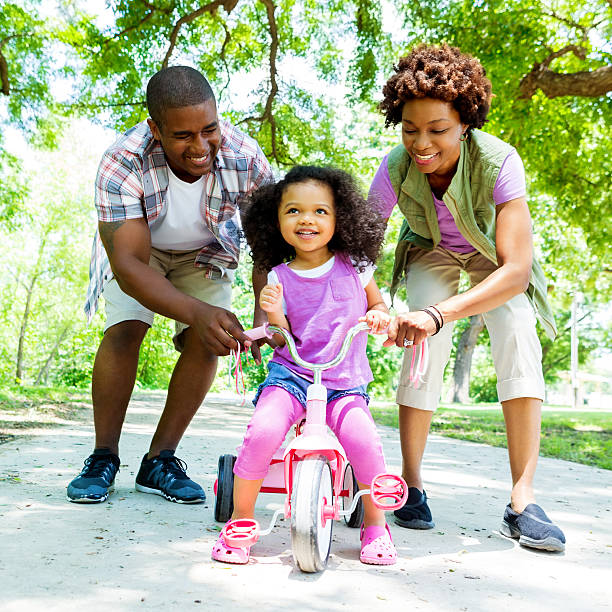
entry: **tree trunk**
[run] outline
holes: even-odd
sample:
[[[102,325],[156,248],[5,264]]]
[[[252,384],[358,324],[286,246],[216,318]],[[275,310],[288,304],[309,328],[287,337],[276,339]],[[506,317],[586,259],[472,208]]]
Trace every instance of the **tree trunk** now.
[[[16,360],[15,377],[16,384],[21,384],[23,372],[23,361],[25,338],[30,312],[31,303],[36,283],[41,273],[40,268],[45,247],[46,241],[44,238],[39,247],[38,256],[29,285],[22,283],[26,290],[26,303],[21,323]]]
[[[23,357],[24,349],[25,336],[27,328],[30,311],[31,302],[35,285],[38,275],[34,274],[31,280],[29,286],[26,286],[26,303],[20,328],[16,361],[15,380],[16,384],[21,384],[22,380]]]
[[[49,370],[50,365],[60,345],[66,337],[71,326],[67,325],[61,332],[58,337],[44,364],[40,369],[35,380],[34,385],[38,385],[44,380],[45,384],[47,382]]]
[[[477,342],[478,337],[484,326],[484,320],[482,315],[469,316],[470,324],[462,334],[457,347],[456,356],[453,373],[453,383],[452,402],[466,403],[469,399],[469,390],[470,374],[473,352]]]
[[[151,343],[155,341],[153,334],[148,334],[146,340],[146,344],[144,358],[142,358],[142,364],[140,370],[137,374],[137,380],[146,381],[148,376],[148,372],[150,360],[151,348]],[[142,347],[141,349],[141,355],[142,353]]]

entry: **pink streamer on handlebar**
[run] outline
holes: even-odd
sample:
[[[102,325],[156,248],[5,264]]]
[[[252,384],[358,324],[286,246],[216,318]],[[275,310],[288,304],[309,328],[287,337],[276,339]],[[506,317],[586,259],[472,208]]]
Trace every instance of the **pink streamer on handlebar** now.
[[[237,394],[242,396],[241,406],[245,404],[246,398],[246,388],[242,366],[241,351],[241,347],[238,342],[238,350],[230,349],[230,357],[234,362],[233,366],[230,362],[230,373],[233,367],[234,373],[233,374],[235,390]],[[248,352],[245,351],[244,354],[248,361]]]
[[[230,374],[233,370],[234,385],[236,393],[242,396],[242,401],[241,405],[244,405],[246,397],[246,387],[244,379],[241,356],[241,347],[239,343],[237,350],[230,350],[230,357],[232,361],[230,363]],[[249,330],[245,330],[244,333],[249,339],[254,341],[258,339],[266,337],[271,338],[273,334],[268,331],[267,324]],[[244,353],[248,361],[248,353],[246,350]]]
[[[410,370],[409,379],[414,388],[418,389],[423,380],[423,376],[428,366],[428,343],[426,338],[420,345],[410,347],[412,351]],[[419,353],[418,360],[416,360],[417,349]],[[415,360],[416,362],[416,369],[415,366]]]

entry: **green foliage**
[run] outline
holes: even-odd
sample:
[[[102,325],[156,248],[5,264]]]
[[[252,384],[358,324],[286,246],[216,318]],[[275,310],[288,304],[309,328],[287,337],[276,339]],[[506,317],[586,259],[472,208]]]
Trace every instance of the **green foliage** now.
[[[173,337],[175,333],[175,325],[173,321],[157,316],[153,325],[147,333],[141,347],[137,372],[137,383],[139,387],[155,389],[167,388],[173,368],[178,357],[178,352],[174,349]]]
[[[473,373],[470,379],[470,389],[469,393],[471,401],[478,403],[491,403],[499,401],[496,387],[497,379],[493,368],[482,369],[477,367],[473,369]]]
[[[479,342],[474,352],[470,379],[469,396],[473,402],[482,403],[498,402],[497,387],[497,379],[491,355],[490,346],[490,339],[486,325],[479,336]]]
[[[91,143],[78,141],[79,123],[74,123],[71,132],[57,152],[33,152],[23,164],[22,181],[29,186],[29,196],[23,203],[28,222],[18,226],[0,225],[0,337],[2,349],[0,368],[4,381],[13,378],[19,361],[19,338],[22,334],[21,353],[22,382],[83,384],[91,369],[91,365],[82,363],[88,347],[95,346],[98,336],[94,330],[86,330],[82,307],[87,280],[88,263],[93,227],[91,215],[91,178],[94,174],[97,160],[91,155]],[[40,167],[45,167],[44,180],[40,180]]]
[[[78,388],[86,388],[90,387],[94,360],[97,348],[102,338],[102,322],[99,315],[91,327],[79,326],[78,330],[64,342],[60,346],[57,352],[57,356],[50,371],[48,379],[57,385]]]
[[[543,355],[543,372],[546,383],[552,383],[558,381],[561,373],[569,371],[570,367],[570,354],[571,332],[570,311],[559,310],[556,315],[559,334],[553,343],[544,334],[540,333]],[[579,341],[578,346],[578,364],[583,367],[588,363],[592,355],[596,353],[598,349],[610,347],[610,324],[603,328],[594,321],[593,313],[587,305],[583,305],[579,311],[577,328]]]
[[[349,65],[347,83],[349,90],[349,100],[371,101],[372,94],[375,90],[377,82],[379,59],[384,50],[390,51],[390,46],[387,42],[389,38],[383,33],[382,20],[382,7],[380,3],[367,0],[356,0],[355,5],[355,14],[354,18],[357,42],[353,58]]]
[[[370,384],[368,388],[368,392],[372,398],[390,400],[394,399],[397,386],[398,373],[401,367],[404,351],[396,347],[392,347],[386,348],[382,347],[382,340],[373,336],[368,336],[367,353],[374,379]]]
[[[24,0],[20,2],[11,2],[4,0],[0,2],[0,67],[0,85],[4,101],[0,103],[6,110],[6,116],[0,119],[0,126],[8,121],[18,126],[29,136],[46,145],[53,145],[57,136],[57,120],[53,115],[59,108],[59,104],[51,92],[51,83],[67,75],[70,71],[60,58],[66,50],[61,43],[65,41],[64,30],[66,24],[59,19],[42,17],[40,13],[43,3],[38,0]]]
[[[0,145],[0,226],[4,226],[10,229],[14,229],[23,221],[26,216],[25,211],[25,202],[28,192],[28,188],[23,179],[21,165],[19,159],[5,151]]]
[[[102,15],[93,14],[90,2],[60,1],[57,12],[39,0],[0,1],[0,64],[7,62],[0,97],[0,127],[17,126],[37,148],[63,147],[62,159],[41,154],[35,167],[0,148],[0,374],[5,381],[13,376],[17,344],[28,292],[32,285],[31,317],[25,331],[24,380],[60,381],[73,385],[87,385],[101,332],[102,316],[87,330],[80,314],[93,224],[91,189],[95,167],[82,165],[94,143],[79,143],[79,129],[68,117],[78,114],[122,130],[145,118],[144,87],[149,77],[165,64],[190,64],[203,70],[216,90],[221,113],[253,136],[279,169],[303,162],[334,164],[354,173],[365,190],[382,157],[400,138],[394,130],[384,130],[382,118],[373,110],[383,81],[391,74],[394,60],[418,41],[448,42],[476,55],[488,71],[495,95],[486,129],[516,146],[526,166],[537,253],[551,282],[550,297],[559,313],[560,339],[552,346],[543,338],[545,376],[553,382],[568,361],[567,314],[573,295],[582,292],[586,308],[595,311],[610,300],[609,177],[612,173],[610,96],[547,98],[539,89],[530,97],[521,97],[521,79],[555,52],[572,46],[580,52],[557,54],[548,66],[559,73],[585,71],[610,64],[611,7],[605,1],[557,0],[553,4],[526,0],[471,2],[464,0],[377,3],[369,0],[277,0],[272,19],[264,1],[227,2],[211,11],[192,0],[113,0]],[[138,371],[139,386],[165,386],[177,355],[172,346],[173,324],[160,319],[144,340]],[[367,349],[375,374],[374,393],[390,397],[397,377],[399,351],[381,349],[371,340]],[[610,331],[586,320],[581,328],[581,364],[610,347]],[[388,288],[400,215],[393,214],[376,276],[382,289]],[[245,326],[250,325],[252,302],[248,267],[241,267],[235,284],[235,310]],[[476,359],[471,393],[482,400],[494,397],[489,356]],[[250,388],[263,378],[266,369],[249,364],[244,369]],[[399,310],[409,296],[401,291],[395,300]],[[63,133],[74,134],[71,145],[62,144]],[[487,335],[482,333],[479,346],[487,348]],[[41,185],[39,167],[45,167],[45,182]]]
[[[407,30],[404,50],[418,40],[456,45],[480,59],[493,83],[494,98],[486,129],[515,146],[525,162],[527,173],[532,179],[531,203],[548,207],[547,214],[583,231],[592,249],[597,248],[604,259],[610,256],[610,225],[600,211],[610,204],[608,184],[612,169],[611,143],[612,99],[608,96],[589,98],[566,96],[550,99],[538,91],[531,99],[521,99],[519,88],[520,81],[538,62],[542,62],[552,53],[570,45],[584,50],[584,60],[566,52],[552,61],[551,68],[559,72],[585,71],[609,64],[612,58],[608,45],[601,45],[602,40],[609,40],[612,8],[602,0],[590,3],[574,0],[559,0],[552,9],[545,3],[528,0],[492,0],[476,3],[458,0],[441,3],[436,0],[423,0],[415,10],[413,4],[404,3]],[[554,203],[548,198],[545,203],[540,199],[543,193],[553,197]]]
[[[200,68],[207,76],[218,93],[220,109],[236,124],[243,122],[247,132],[257,139],[268,156],[281,166],[292,165],[300,161],[322,159],[350,167],[354,151],[333,138],[334,105],[315,95],[293,76],[292,68],[303,67],[303,72],[331,82],[339,83],[342,54],[336,43],[339,37],[349,40],[352,34],[357,43],[357,52],[351,65],[349,85],[360,99],[373,90],[376,73],[376,50],[385,46],[380,27],[380,9],[377,3],[362,0],[354,5],[349,2],[299,2],[288,0],[278,3],[271,18],[264,3],[251,0],[240,1],[230,10],[200,11],[194,2],[182,0],[170,0],[162,4],[138,1],[113,3],[114,24],[98,29],[84,8],[69,15],[69,25],[82,36],[71,45],[82,61],[85,79],[79,97],[78,106],[97,120],[101,111],[111,110],[110,122],[121,131],[146,117],[143,92],[148,78],[164,65],[186,63]],[[236,92],[236,78],[259,74],[250,91],[244,86]],[[182,27],[176,28],[180,16]],[[354,29],[346,28],[353,21]]]

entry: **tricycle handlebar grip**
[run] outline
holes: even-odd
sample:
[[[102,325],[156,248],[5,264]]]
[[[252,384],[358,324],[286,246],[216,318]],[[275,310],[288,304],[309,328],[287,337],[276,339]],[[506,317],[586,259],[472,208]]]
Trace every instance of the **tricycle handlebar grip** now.
[[[245,330],[244,332],[247,337],[252,340],[257,340],[265,337],[272,338],[273,334],[268,329],[268,325],[267,323],[263,325],[249,330]]]

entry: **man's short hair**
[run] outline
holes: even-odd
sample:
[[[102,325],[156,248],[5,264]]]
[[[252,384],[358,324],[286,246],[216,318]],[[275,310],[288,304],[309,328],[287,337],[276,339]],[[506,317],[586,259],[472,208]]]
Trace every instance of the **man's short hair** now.
[[[149,115],[159,127],[164,123],[165,112],[171,108],[181,108],[198,105],[210,99],[215,99],[211,86],[204,76],[196,69],[186,66],[172,66],[161,70],[151,77],[148,83],[146,93],[146,99]]]

